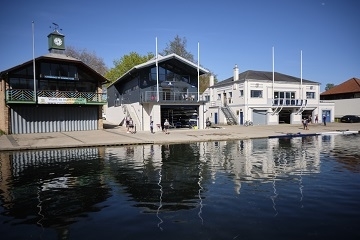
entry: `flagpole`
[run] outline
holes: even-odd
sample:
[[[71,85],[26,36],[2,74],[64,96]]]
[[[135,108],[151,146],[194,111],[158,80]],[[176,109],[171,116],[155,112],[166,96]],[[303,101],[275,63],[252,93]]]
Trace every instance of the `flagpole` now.
[[[156,61],[156,73],[157,89],[157,102],[159,102],[159,80],[158,65],[158,50],[157,46],[158,48],[157,44],[158,46],[157,40],[157,36],[156,39],[156,57],[155,55]]]
[[[301,70],[300,68],[301,72],[300,75],[301,73],[300,82],[301,80],[300,84],[301,82],[300,89],[300,97],[302,100],[302,49],[301,52]]]
[[[274,47],[272,47],[272,97],[274,100],[274,83],[275,79],[274,74]]]
[[[32,21],[32,44],[33,60],[33,76],[34,92],[34,100],[36,103],[36,80],[35,63],[35,49],[34,32],[34,21]]]
[[[198,79],[198,85],[197,83],[198,87],[198,94],[197,92],[198,98],[198,103],[200,100],[200,95],[199,97],[200,91],[200,81],[199,76],[200,78],[199,69],[200,55],[199,50],[200,46],[199,48],[199,41],[198,43],[198,60],[197,71],[198,77],[197,75]]]

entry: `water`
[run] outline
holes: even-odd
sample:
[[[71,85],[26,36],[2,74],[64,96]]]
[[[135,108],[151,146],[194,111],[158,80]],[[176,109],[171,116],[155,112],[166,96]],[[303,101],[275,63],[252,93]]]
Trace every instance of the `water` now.
[[[21,239],[185,239],[359,239],[360,195],[360,135],[344,136],[318,136],[288,139],[261,139],[221,142],[209,142],[169,145],[154,145],[76,149],[65,149],[8,153],[0,152],[0,236],[2,240]]]

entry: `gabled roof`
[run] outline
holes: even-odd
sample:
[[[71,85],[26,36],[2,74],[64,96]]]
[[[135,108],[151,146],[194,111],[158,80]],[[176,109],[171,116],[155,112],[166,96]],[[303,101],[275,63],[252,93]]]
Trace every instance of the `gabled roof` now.
[[[110,86],[126,78],[132,74],[137,72],[141,69],[149,67],[156,66],[156,63],[161,67],[171,70],[175,72],[186,72],[194,74],[197,74],[197,68],[199,68],[199,74],[201,75],[209,72],[209,71],[202,67],[201,67],[194,63],[174,53],[164,56],[158,55],[158,59],[154,58],[144,63],[135,66],[128,71],[111,84]]]
[[[352,78],[338,85],[333,87],[326,91],[320,94],[321,96],[328,95],[332,95],[346,93],[360,93],[360,79],[356,78]]]
[[[247,70],[247,71],[240,73],[239,76],[238,80],[235,82],[242,82],[246,80],[267,81],[272,81],[273,79],[273,72],[263,71]],[[274,72],[274,82],[287,82],[300,83],[301,79],[297,77],[292,76],[276,72]],[[233,77],[231,77],[218,83],[213,86],[218,86],[225,85],[231,83],[233,83]],[[318,82],[310,81],[311,80],[302,79],[302,82],[306,84],[319,84]]]
[[[108,80],[96,71],[80,60],[76,58],[63,54],[53,53],[48,53],[48,54],[35,58],[35,61],[51,60],[56,61],[60,61],[77,64],[78,65],[84,68],[92,74],[96,74],[101,81],[101,82],[105,83],[109,82]],[[28,61],[21,64],[0,72],[0,77],[10,72],[15,70],[20,69],[28,65],[32,64],[33,60]]]

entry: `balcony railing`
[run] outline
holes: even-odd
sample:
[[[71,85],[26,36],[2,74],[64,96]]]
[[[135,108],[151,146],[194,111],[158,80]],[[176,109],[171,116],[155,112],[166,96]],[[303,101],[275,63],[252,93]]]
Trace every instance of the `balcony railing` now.
[[[306,99],[292,99],[280,98],[276,98],[278,99],[273,99],[272,104],[274,106],[300,106],[308,104]]]
[[[278,106],[287,107],[293,107],[306,106],[307,104],[307,99],[291,99],[281,98],[277,98],[275,99],[268,99],[267,103],[272,105],[274,107]],[[224,101],[222,100],[218,100],[214,101],[210,101],[210,106],[213,107],[218,107],[225,106]],[[253,102],[250,100],[248,104],[259,104],[255,102]]]
[[[157,96],[157,92],[155,91],[147,91],[143,93],[142,98],[142,102],[157,102],[186,103],[197,102],[198,100],[198,94],[196,93],[182,92],[159,91],[159,100],[158,102]],[[203,99],[201,95],[200,97],[200,101],[202,102],[206,101],[204,97]]]
[[[40,90],[36,92],[37,96],[34,96],[34,91],[26,89],[10,89],[6,91],[6,103],[19,103],[21,104],[26,103],[33,104],[37,103],[42,104],[88,104],[101,105],[106,104],[107,101],[106,94],[102,93],[87,92],[65,91]]]

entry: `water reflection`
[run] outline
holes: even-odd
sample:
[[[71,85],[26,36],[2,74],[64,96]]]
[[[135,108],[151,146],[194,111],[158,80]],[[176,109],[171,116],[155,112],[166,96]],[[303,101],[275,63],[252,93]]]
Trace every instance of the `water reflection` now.
[[[104,228],[116,224],[130,230],[129,219],[142,219],[144,235],[152,233],[151,222],[154,221],[157,229],[165,234],[164,228],[171,228],[169,224],[184,224],[193,233],[200,231],[201,226],[215,226],[219,225],[217,216],[221,208],[227,219],[239,221],[235,208],[246,217],[254,205],[261,204],[261,209],[266,209],[271,206],[272,211],[256,212],[259,216],[277,218],[291,210],[284,210],[284,199],[295,197],[301,209],[306,205],[304,201],[306,194],[311,195],[309,180],[304,183],[304,177],[321,173],[322,161],[335,160],[335,169],[359,173],[359,152],[358,148],[359,136],[314,136],[304,138],[273,139],[261,139],[168,145],[152,145],[98,148],[71,149],[0,153],[1,162],[0,169],[1,222],[0,233],[9,239],[15,239],[13,232],[21,226],[27,225],[42,229],[41,233],[35,233],[46,239],[70,239],[69,227],[93,218],[89,215],[105,212],[110,209],[122,216],[135,208],[141,212],[125,217],[116,217],[111,221],[95,222]],[[22,232],[23,237],[34,233],[33,229]],[[54,229],[57,233],[56,237],[43,229]],[[239,236],[235,229],[228,230],[235,236]],[[238,209],[243,205],[248,205],[248,209]],[[115,233],[107,237],[114,238],[119,233]],[[205,232],[217,231],[209,228]],[[149,220],[144,216],[154,216]]]

